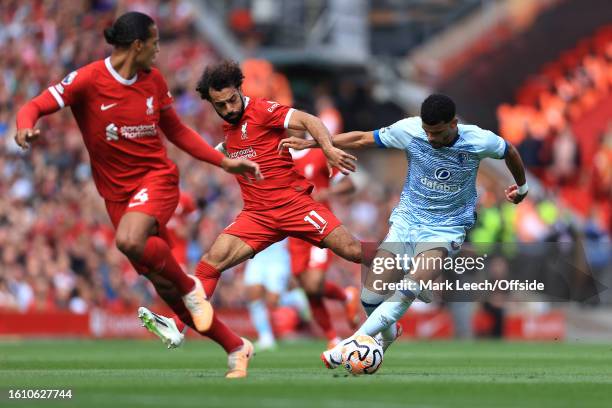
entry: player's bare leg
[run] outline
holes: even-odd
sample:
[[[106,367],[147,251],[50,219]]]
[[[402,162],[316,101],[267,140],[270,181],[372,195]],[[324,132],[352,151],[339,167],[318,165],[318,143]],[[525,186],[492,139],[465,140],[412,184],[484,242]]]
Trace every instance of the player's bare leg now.
[[[159,275],[173,284],[180,294],[198,330],[205,331],[211,327],[213,316],[213,309],[207,299],[200,282],[188,275],[182,270],[172,254],[169,245],[161,238],[155,235],[158,231],[157,219],[147,214],[139,212],[128,212],[120,220],[116,233],[116,244],[119,250],[126,255],[135,266],[139,272],[144,274],[151,280],[153,274]]]
[[[322,244],[325,247],[330,249],[337,255],[351,262],[358,263],[366,263],[369,261],[364,249],[362,242],[357,239],[342,225],[340,225],[331,232],[328,236],[323,239]]]
[[[219,235],[207,253],[201,259],[196,268],[195,274],[201,281],[207,296],[212,297],[221,273],[225,270],[231,267],[239,264],[252,257],[256,253],[253,249],[241,239],[232,235],[223,233]]]
[[[239,264],[253,256],[255,252],[250,246],[241,239],[233,235],[222,233],[217,238],[207,253],[203,255],[202,259],[221,271],[225,270]]]

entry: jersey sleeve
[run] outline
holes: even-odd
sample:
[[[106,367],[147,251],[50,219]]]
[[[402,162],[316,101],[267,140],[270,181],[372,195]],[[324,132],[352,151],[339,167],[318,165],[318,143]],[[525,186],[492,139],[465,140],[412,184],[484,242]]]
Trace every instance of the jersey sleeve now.
[[[289,107],[273,101],[267,101],[263,100],[259,102],[258,113],[263,123],[272,128],[288,128],[291,116],[295,109]]]
[[[414,117],[400,120],[389,126],[373,131],[374,139],[377,145],[382,148],[386,148],[407,149],[409,144],[412,139],[416,135],[418,131],[422,130],[419,118]]]
[[[335,185],[339,183],[341,181],[347,176],[345,175],[336,168],[333,168],[332,170],[332,174],[330,182],[331,185]]]
[[[477,134],[476,140],[474,146],[476,150],[475,152],[481,159],[486,158],[503,159],[506,154],[508,146],[505,140],[491,131],[481,129]]]
[[[58,83],[48,88],[48,89],[60,108],[73,105],[83,100],[85,96],[89,81],[89,69],[82,68],[71,72],[67,75]]]

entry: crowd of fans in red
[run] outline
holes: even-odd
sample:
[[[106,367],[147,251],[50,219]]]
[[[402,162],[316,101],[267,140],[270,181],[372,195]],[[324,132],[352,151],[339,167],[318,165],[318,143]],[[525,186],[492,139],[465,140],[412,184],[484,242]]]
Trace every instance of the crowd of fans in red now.
[[[597,212],[596,216],[612,231],[612,220],[610,203],[612,199],[612,118],[612,24],[600,28],[590,37],[579,42],[575,48],[566,51],[555,61],[549,63],[537,74],[528,79],[516,93],[516,105],[504,104],[498,107],[500,134],[518,146],[527,167],[571,206],[587,217],[593,211]]]
[[[144,279],[139,279],[126,260],[114,247],[112,230],[103,204],[91,180],[88,157],[78,129],[68,109],[42,119],[38,124],[44,135],[29,151],[23,152],[14,144],[14,114],[23,103],[76,68],[107,55],[111,48],[103,43],[102,31],[120,11],[102,1],[87,7],[85,2],[64,8],[58,2],[16,1],[1,2],[0,44],[4,51],[0,57],[0,140],[0,271],[0,308],[21,311],[66,309],[81,313],[95,306],[132,312],[136,306],[156,299]],[[207,43],[195,31],[189,1],[156,1],[130,2],[130,9],[145,12],[155,19],[160,30],[161,50],[157,65],[164,74],[175,99],[175,106],[182,119],[213,145],[221,140],[221,121],[208,103],[204,103],[193,90],[205,65],[217,58]],[[233,177],[211,166],[198,162],[169,143],[168,154],[179,166],[181,173],[181,189],[191,195],[196,206],[187,223],[181,221],[181,232],[188,242],[188,268],[234,218],[242,204],[239,188]],[[343,219],[365,239],[378,239],[384,232],[385,219],[389,210],[385,194],[379,195],[363,192],[352,200],[342,213]],[[215,297],[217,302],[230,306],[242,304],[241,279],[234,278],[242,272],[238,269],[224,273],[224,284]],[[287,94],[286,79],[274,77],[275,89]],[[368,219],[370,223],[353,223],[357,219]]]
[[[26,311],[63,309],[82,314],[95,306],[117,311],[133,312],[138,305],[150,302],[156,298],[145,280],[140,278],[114,246],[112,229],[103,204],[91,180],[88,157],[78,129],[68,108],[38,122],[44,136],[28,151],[21,151],[14,142],[14,115],[19,106],[76,68],[108,55],[110,47],[103,45],[102,32],[117,14],[128,10],[117,10],[113,2],[98,1],[88,5],[84,2],[62,8],[60,2],[6,0],[0,3],[0,45],[4,51],[0,57],[0,163],[0,309]],[[209,105],[203,102],[193,90],[204,66],[217,58],[209,45],[197,33],[193,26],[194,15],[188,1],[131,1],[130,9],[145,12],[157,21],[161,38],[161,53],[157,62],[175,98],[175,108],[185,123],[197,130],[210,144],[221,141],[221,121]],[[232,176],[195,160],[172,145],[168,145],[169,156],[178,164],[181,172],[181,189],[192,196],[196,210],[181,220],[179,233],[187,242],[187,268],[191,265],[233,219],[242,206],[239,188]],[[378,184],[370,185],[352,197],[343,199],[335,208],[336,214],[359,239],[377,241],[386,234],[388,213],[398,199],[399,185],[391,188]],[[215,296],[215,302],[230,307],[244,305],[241,271],[239,267],[224,273],[223,282]],[[341,121],[329,96],[321,96],[315,105],[326,123],[337,131],[341,131]],[[610,60],[612,49],[608,45],[604,58],[592,62],[597,68],[580,68],[583,76],[607,63],[606,78],[610,78]],[[286,80],[275,74],[271,86],[284,98],[289,98]],[[610,131],[603,146],[603,166],[610,178]],[[339,261],[335,266],[335,278],[347,281],[355,276],[337,273],[348,265]],[[512,132],[502,117],[502,134],[509,139]],[[269,69],[263,62],[255,63],[246,69],[264,70]],[[612,82],[608,81],[605,89],[608,93]],[[574,88],[576,98],[582,93]]]

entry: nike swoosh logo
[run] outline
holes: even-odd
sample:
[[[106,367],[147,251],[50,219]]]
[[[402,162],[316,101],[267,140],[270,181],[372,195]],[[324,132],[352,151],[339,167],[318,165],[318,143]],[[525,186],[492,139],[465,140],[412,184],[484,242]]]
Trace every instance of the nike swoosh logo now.
[[[143,202],[135,202],[133,203],[129,203],[128,208],[131,208],[136,206],[146,204]]]
[[[117,105],[117,103],[112,103],[114,104],[106,105],[102,104],[100,107],[101,111],[105,111]]]

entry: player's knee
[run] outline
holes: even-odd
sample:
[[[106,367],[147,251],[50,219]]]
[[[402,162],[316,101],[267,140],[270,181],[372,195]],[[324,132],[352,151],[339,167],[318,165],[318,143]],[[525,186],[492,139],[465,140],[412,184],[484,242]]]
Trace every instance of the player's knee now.
[[[124,254],[130,259],[135,260],[139,260],[142,255],[144,251],[144,243],[134,237],[130,236],[126,234],[118,234],[116,237],[116,247]]]
[[[202,256],[201,261],[206,262],[217,270],[222,272],[226,267],[227,262],[224,260],[224,256],[218,252],[210,251]]]

